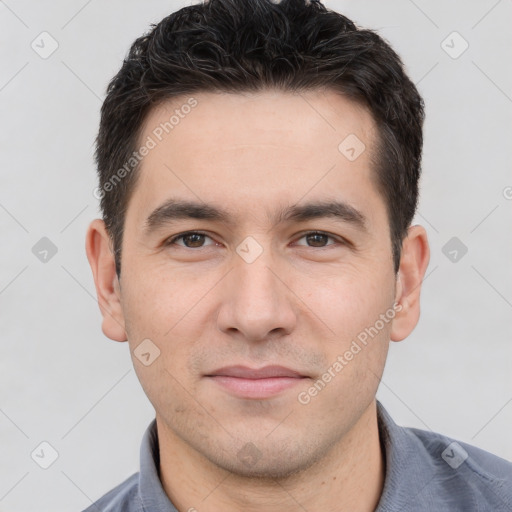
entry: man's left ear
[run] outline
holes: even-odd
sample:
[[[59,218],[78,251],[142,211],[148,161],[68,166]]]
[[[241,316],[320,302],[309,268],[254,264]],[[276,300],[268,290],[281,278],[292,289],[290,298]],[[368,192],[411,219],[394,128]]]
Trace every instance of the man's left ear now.
[[[430,251],[426,231],[421,225],[415,225],[408,228],[408,234],[403,241],[399,271],[397,279],[395,301],[396,305],[396,312],[393,322],[390,337],[392,341],[401,341],[411,333],[417,324],[420,312],[420,294],[422,282],[430,259]]]

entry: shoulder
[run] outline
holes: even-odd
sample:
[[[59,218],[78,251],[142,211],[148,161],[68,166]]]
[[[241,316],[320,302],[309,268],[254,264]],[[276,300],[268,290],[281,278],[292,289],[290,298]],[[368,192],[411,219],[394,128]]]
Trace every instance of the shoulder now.
[[[137,512],[141,510],[139,506],[138,497],[139,472],[137,472],[115,487],[93,503],[86,509],[82,512],[98,512],[99,509],[102,512]]]
[[[512,511],[512,463],[487,451],[461,441],[458,441],[438,433],[414,428],[404,428],[408,436],[415,440],[418,448],[422,453],[423,461],[433,468],[433,479],[429,491],[444,496],[445,502],[453,505],[452,510],[458,510],[457,506],[462,503],[472,506],[471,510]]]
[[[378,416],[379,432],[385,455],[385,476],[383,490],[377,512],[423,512],[427,511],[446,512],[490,511],[497,512],[512,512],[512,463],[479,448],[435,432],[397,425],[383,406],[378,401]]]

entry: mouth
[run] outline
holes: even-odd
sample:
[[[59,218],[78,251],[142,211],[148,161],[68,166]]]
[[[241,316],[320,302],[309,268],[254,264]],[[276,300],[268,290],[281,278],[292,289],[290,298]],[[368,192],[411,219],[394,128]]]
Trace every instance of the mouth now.
[[[253,399],[264,399],[274,396],[299,384],[308,377],[295,370],[280,366],[267,366],[259,369],[255,369],[243,366],[231,366],[218,369],[204,376],[226,391],[240,398]]]

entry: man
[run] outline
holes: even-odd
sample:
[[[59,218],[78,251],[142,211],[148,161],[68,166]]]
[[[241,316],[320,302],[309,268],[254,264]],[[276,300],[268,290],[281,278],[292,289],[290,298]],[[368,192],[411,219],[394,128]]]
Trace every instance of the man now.
[[[397,426],[375,397],[390,342],[406,339],[418,322],[421,284],[430,258],[425,228],[411,225],[417,203],[422,144],[423,102],[395,52],[373,31],[357,29],[351,21],[314,1],[211,0],[171,14],[134,43],[118,74],[111,80],[102,113],[96,153],[103,220],[92,221],[85,241],[102,313],[104,334],[115,341],[128,341],[138,379],[157,413],[141,444],[141,470],[94,503],[87,511],[346,511],[395,511],[512,510],[512,463],[439,434]]]

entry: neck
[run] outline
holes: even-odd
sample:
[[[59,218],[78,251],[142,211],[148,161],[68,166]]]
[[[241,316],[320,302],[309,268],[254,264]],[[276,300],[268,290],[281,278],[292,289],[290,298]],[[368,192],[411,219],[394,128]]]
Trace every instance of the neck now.
[[[160,452],[160,477],[164,490],[179,512],[218,512],[258,511],[275,512],[295,512],[299,510],[322,510],[329,512],[348,510],[352,512],[373,512],[377,506],[384,483],[384,459],[379,438],[375,399],[351,429],[324,457],[305,470],[284,479],[247,478],[227,471],[213,464],[168,430],[157,415],[157,423]]]

